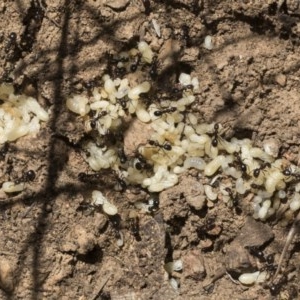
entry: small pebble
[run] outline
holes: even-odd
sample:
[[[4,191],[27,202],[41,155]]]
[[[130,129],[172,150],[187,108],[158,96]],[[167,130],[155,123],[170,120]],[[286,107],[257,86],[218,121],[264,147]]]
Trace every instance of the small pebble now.
[[[7,292],[8,292],[12,291],[14,286],[13,271],[12,266],[9,260],[3,257],[1,257],[0,260],[0,288]]]
[[[109,0],[108,2],[107,0],[106,6],[110,7],[113,10],[119,11],[125,9],[128,4],[129,4],[129,0]]]
[[[287,80],[285,75],[283,74],[278,74],[275,78],[276,81],[280,86],[284,87],[286,84],[286,80]]]
[[[206,271],[205,267],[204,260],[199,250],[193,250],[189,252],[182,258],[184,267],[183,272],[183,276],[186,278],[191,278],[195,280],[202,280],[206,275]]]

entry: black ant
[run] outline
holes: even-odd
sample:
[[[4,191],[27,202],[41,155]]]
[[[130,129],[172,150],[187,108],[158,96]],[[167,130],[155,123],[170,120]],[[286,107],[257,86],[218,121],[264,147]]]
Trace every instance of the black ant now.
[[[23,51],[28,52],[26,51],[31,51],[33,46],[34,40],[34,38],[32,34],[30,33],[26,33],[26,32],[21,35],[21,37],[20,46]]]
[[[170,143],[168,142],[163,143],[165,144],[160,144],[159,142],[152,140],[148,140],[149,145],[156,147],[158,147],[162,149],[167,151],[171,151],[172,149],[172,147]]]
[[[163,115],[163,114],[172,113],[176,111],[178,109],[175,107],[167,107],[169,108],[164,108],[160,110],[154,111],[154,116],[159,117]]]
[[[96,84],[94,80],[90,80],[88,81],[83,83],[84,88],[86,88],[88,93],[88,96],[91,97],[92,95],[92,91],[95,87]]]
[[[203,225],[197,227],[197,234],[200,239],[205,239],[209,234],[207,233],[216,227],[216,225],[215,221],[216,221],[214,216],[211,216],[206,218]]]
[[[0,160],[4,160],[6,155],[9,150],[9,145],[6,141],[0,150]]]
[[[139,221],[138,217],[137,217],[130,219],[130,228],[132,233],[137,240],[141,240],[141,238],[139,232]]]
[[[122,191],[126,190],[127,186],[126,182],[121,178],[118,175],[116,171],[111,169],[106,169],[108,170],[102,170],[102,172],[93,173],[89,174],[82,172],[78,174],[78,180],[84,183],[92,184],[99,184],[112,187],[114,184],[110,181],[117,181],[118,185],[120,186],[121,190]]]
[[[79,182],[80,181],[86,183],[98,183],[101,178],[102,177],[100,173],[86,174],[88,173],[80,172],[78,175]]]
[[[34,171],[32,170],[30,170],[26,172],[23,174],[23,181],[26,182],[33,181],[35,179],[36,175]]]
[[[116,145],[118,142],[123,143],[123,133],[121,131],[115,132],[108,130],[103,137],[107,145],[109,143],[111,145]]]
[[[273,274],[275,271],[277,267],[277,265],[272,264],[268,265],[267,263],[267,265],[261,268],[260,269],[261,273],[263,271],[267,271],[268,273]]]
[[[8,69],[6,69],[5,68],[4,73],[2,76],[1,81],[5,82],[6,83],[13,83],[14,79],[13,81],[13,78],[9,77],[10,76],[10,72],[9,74]]]
[[[118,102],[121,106],[124,111],[127,110],[127,105],[128,101],[125,99],[122,98],[117,100]]]
[[[111,216],[110,215],[109,220],[111,224],[114,229],[119,230],[121,229],[121,219],[120,215],[116,214],[118,215]]]
[[[120,187],[122,192],[126,190],[127,189],[127,185],[125,181],[120,177],[116,174],[116,179],[118,183],[118,184]]]
[[[9,157],[7,160],[7,166],[5,172],[5,174],[10,175],[13,170],[14,166],[13,165],[13,160]]]
[[[133,64],[131,64],[130,68],[131,72],[135,72],[137,69],[139,65],[141,58],[141,57],[138,53],[135,58]]]
[[[292,171],[291,168],[287,168],[282,171],[283,175],[287,176],[291,176],[292,175]]]
[[[148,200],[149,210],[151,213],[157,211],[159,208],[159,199],[156,195],[152,197]]]
[[[300,178],[300,174],[299,173],[295,173],[292,169],[293,168],[289,167],[287,168],[282,171],[283,175],[288,176],[292,176],[296,179],[299,179]]]
[[[179,84],[174,85],[176,86],[172,88],[171,93],[173,94],[177,94],[184,91],[189,90],[193,90],[193,88],[194,88],[192,84],[184,85],[182,85],[178,83]]]
[[[15,182],[15,184],[18,184],[24,182],[22,183],[29,182],[30,182],[34,180],[36,176],[35,172],[33,170],[29,170],[25,172],[24,172],[22,176],[20,177],[22,178],[17,179]]]
[[[274,272],[276,269],[276,267],[274,265],[274,254],[275,253],[267,255],[266,257],[264,253],[259,247],[255,246],[248,246],[244,248],[246,248],[252,256],[257,257],[261,263],[265,263],[266,265],[267,266],[263,267],[263,270],[266,270]]]
[[[129,58],[124,56],[123,56],[119,58],[114,57],[114,55],[108,52],[106,52],[106,56],[108,61],[108,63],[114,64],[118,64],[120,62],[128,62],[129,60]]]
[[[272,283],[269,287],[270,292],[272,296],[275,296],[279,294],[281,289],[284,284],[287,284],[288,280],[287,276],[285,275],[284,274],[276,284],[274,283]]]
[[[91,91],[95,86],[95,82],[93,80],[89,80],[89,81],[83,83],[84,87],[88,90]]]
[[[125,67],[116,65],[120,62],[128,62],[129,59],[127,57],[115,58],[112,53],[106,52],[106,56],[108,61],[107,66],[107,73],[113,77],[123,77],[126,73],[127,71]]]
[[[120,215],[116,214],[118,215],[110,216],[109,215],[109,220],[112,227],[115,232],[116,235],[118,239],[121,238],[119,231],[120,231],[121,227],[121,219]]]
[[[274,252],[273,254],[269,254],[266,258],[266,262],[269,266],[270,265],[274,263],[274,255],[275,257]]]
[[[262,171],[268,167],[269,168],[271,168],[271,164],[267,162],[265,163],[264,163],[259,167],[255,169],[254,168],[253,175],[255,178],[259,177],[260,171]]]
[[[106,111],[102,111],[90,121],[90,125],[92,129],[95,129],[97,125],[97,121],[101,118],[107,115],[109,113]]]
[[[191,12],[195,15],[197,16],[200,12],[201,9],[199,5],[199,1],[197,0],[193,0],[192,3],[192,8]]]
[[[238,152],[234,152],[234,155],[238,164],[240,169],[244,175],[247,174],[247,165],[243,162],[241,157],[239,153]]]
[[[251,188],[256,189],[260,189],[261,187],[262,186],[254,183],[251,183]]]
[[[127,162],[127,158],[124,151],[124,148],[119,148],[117,152],[118,152],[118,156],[120,160],[121,164],[125,164]]]
[[[149,74],[152,80],[155,80],[158,76],[158,62],[156,57],[154,57],[152,62],[150,68]]]
[[[215,125],[214,123],[214,131],[212,135],[213,135],[212,141],[211,143],[213,147],[217,147],[218,146],[219,138],[219,132],[220,126],[217,122]]]
[[[141,171],[142,170],[152,170],[152,165],[148,163],[144,157],[137,151],[136,150],[135,157],[137,161],[134,164],[134,166],[137,170]]]
[[[8,52],[8,55],[6,59],[11,62],[17,61],[22,55],[21,50],[18,45],[17,40],[17,35],[15,32],[11,32],[9,35],[7,45],[6,43],[5,49],[4,49],[7,54]]]
[[[8,40],[9,38],[7,45],[6,43],[5,51],[6,53],[9,52],[10,49],[13,48],[15,49],[17,46],[17,34],[15,32],[11,32],[8,37]]]
[[[82,201],[76,209],[76,212],[82,212],[87,211],[88,214],[90,214],[98,207],[95,205],[90,204],[92,203],[88,203],[83,201],[83,203]]]
[[[44,7],[46,6],[45,1],[41,1],[41,0],[36,1],[32,0],[31,3],[31,5],[28,10],[26,15],[23,20],[23,24],[26,25],[27,25],[33,20],[34,20],[34,24],[35,26],[40,25],[41,22],[44,15]]]
[[[145,14],[148,16],[149,16],[151,11],[150,0],[141,0],[144,6],[145,10]]]
[[[29,8],[23,20],[23,24],[25,25],[25,29],[21,36],[20,41],[20,47],[23,51],[27,52],[32,50],[33,45],[36,36],[41,27],[43,18],[44,18],[45,12],[44,10],[42,1],[34,1],[32,0]]]
[[[242,211],[241,210],[239,206],[238,206],[239,204],[239,200],[237,195],[233,196],[235,195],[233,194],[232,189],[231,189],[228,187],[226,187],[225,190],[227,192],[231,199],[232,203],[232,205],[236,208],[236,212],[238,213]]]
[[[127,71],[125,67],[117,67],[116,66],[115,71],[113,75],[116,77],[121,77],[121,78],[126,75]]]
[[[203,229],[204,227],[205,231],[210,231],[214,228],[215,228],[216,225],[215,222],[216,221],[214,216],[212,216],[207,218],[206,217],[205,223]]]
[[[139,218],[136,212],[132,211],[131,211],[129,215],[129,224],[130,230],[133,235],[136,239],[138,241],[142,240],[141,239],[139,231]]]
[[[185,42],[186,43],[186,47],[190,47],[191,42],[190,44],[189,28],[187,25],[184,25],[181,27],[182,31],[182,38]]]
[[[258,258],[260,262],[266,262],[266,260],[265,256],[263,252],[259,247],[255,246],[249,246],[245,247],[249,252],[251,255]]]
[[[122,192],[126,190],[127,189],[127,185],[125,181],[121,176],[122,176],[121,173],[117,174],[119,173],[115,170],[111,170],[112,172],[112,174],[114,178],[117,182],[119,186],[120,187]]]

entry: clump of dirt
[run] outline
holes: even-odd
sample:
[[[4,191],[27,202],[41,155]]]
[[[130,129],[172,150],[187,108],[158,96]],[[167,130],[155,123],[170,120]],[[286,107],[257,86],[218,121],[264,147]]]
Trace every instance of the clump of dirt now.
[[[2,82],[12,81],[17,91],[36,97],[43,107],[51,110],[51,119],[36,136],[24,137],[0,150],[1,180],[15,180],[28,170],[33,170],[37,176],[33,182],[27,182],[25,192],[9,197],[3,193],[1,197],[0,285],[0,299],[115,299],[266,299],[270,299],[274,296],[289,299],[296,299],[299,292],[299,244],[294,243],[280,277],[271,288],[270,282],[246,287],[238,283],[237,278],[240,273],[271,268],[278,262],[289,227],[274,220],[263,223],[253,220],[249,211],[249,200],[246,196],[235,206],[230,207],[222,201],[208,202],[200,191],[205,180],[194,170],[183,175],[178,185],[160,193],[155,208],[151,213],[138,212],[133,204],[138,201],[148,202],[149,194],[132,185],[123,192],[112,190],[114,176],[107,174],[104,180],[110,183],[103,191],[118,207],[118,217],[107,217],[96,207],[90,205],[91,192],[100,186],[92,182],[82,182],[77,178],[80,172],[88,173],[89,169],[77,145],[84,137],[84,130],[73,114],[65,109],[65,98],[71,94],[89,93],[107,71],[116,72],[109,59],[112,54],[135,47],[138,41],[146,40],[156,54],[157,62],[145,76],[152,81],[153,94],[166,88],[173,89],[181,72],[187,72],[199,78],[200,86],[196,104],[191,108],[203,122],[220,122],[224,128],[223,137],[251,138],[258,147],[268,140],[275,139],[280,146],[278,155],[300,166],[299,145],[299,83],[300,5],[298,1],[233,1],[179,0],[175,1],[145,0],[91,1],[26,0],[22,1],[3,1],[0,5],[1,17],[0,77]],[[164,270],[164,264],[179,259],[183,260],[183,271],[169,274]],[[274,262],[267,264],[254,255],[259,251],[266,257],[273,254]],[[206,35],[212,36],[212,50],[207,49],[203,46]],[[134,135],[127,134],[128,148],[136,147]],[[170,284],[171,277],[179,284],[178,289]],[[153,20],[160,26],[160,34],[155,31]]]

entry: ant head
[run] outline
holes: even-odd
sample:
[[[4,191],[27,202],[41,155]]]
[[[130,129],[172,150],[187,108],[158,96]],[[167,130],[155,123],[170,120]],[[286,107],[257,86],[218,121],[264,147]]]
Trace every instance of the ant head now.
[[[172,147],[170,143],[167,142],[163,144],[163,148],[168,151],[171,151],[172,149]]]
[[[89,80],[89,81],[83,83],[84,87],[88,90],[90,91],[91,90],[95,87],[95,82],[93,80]]]
[[[33,181],[35,179],[36,175],[34,171],[32,170],[28,170],[30,171],[25,172],[23,176],[26,177],[27,181]]]
[[[254,168],[253,175],[256,179],[259,175],[261,170],[260,168],[256,168],[255,170]]]
[[[291,176],[292,172],[290,168],[285,168],[287,169],[284,169],[282,173],[286,176]]]
[[[11,32],[9,35],[9,39],[13,41],[15,41],[17,37],[17,34],[15,32]]]

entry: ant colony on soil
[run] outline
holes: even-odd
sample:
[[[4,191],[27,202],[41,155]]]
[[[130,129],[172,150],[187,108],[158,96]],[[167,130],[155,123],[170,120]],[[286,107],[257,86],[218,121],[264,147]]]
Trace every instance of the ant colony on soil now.
[[[40,123],[48,121],[49,115],[34,98],[23,95],[16,95],[14,92],[14,88],[12,84],[0,84],[0,98],[2,103],[0,106],[0,144],[3,144],[14,141],[23,136],[39,132],[40,128]],[[4,182],[2,185],[2,190],[6,193],[14,193],[23,191],[26,181],[32,181],[33,174],[31,169],[28,174],[24,174],[22,178],[16,182],[10,181]]]
[[[289,208],[286,212],[286,218],[290,218],[300,207],[300,184],[295,182],[300,178],[299,168],[278,157],[279,147],[271,142],[266,142],[263,149],[253,146],[252,140],[232,138],[229,142],[221,137],[222,125],[218,123],[200,124],[196,115],[189,109],[195,98],[199,85],[198,79],[184,73],[180,74],[178,88],[173,92],[180,95],[180,100],[156,95],[159,101],[148,101],[147,95],[151,90],[151,83],[147,81],[134,84],[129,77],[119,78],[128,73],[147,70],[151,78],[156,77],[157,62],[154,54],[146,42],[139,42],[138,48],[108,57],[113,63],[115,76],[103,75],[101,87],[92,87],[87,95],[71,95],[66,101],[67,108],[79,116],[78,120],[83,122],[86,133],[93,137],[89,142],[83,140],[84,158],[95,173],[89,174],[81,173],[80,180],[85,181],[90,177],[97,181],[100,170],[107,169],[112,170],[117,182],[116,189],[125,190],[128,185],[137,185],[153,193],[160,192],[177,184],[179,175],[192,167],[210,179],[210,183],[203,186],[207,201],[211,207],[217,200],[222,200],[229,206],[233,206],[237,194],[244,195],[251,191],[252,198],[253,218],[265,221],[279,210],[283,199],[288,199]],[[24,96],[16,96],[12,86],[3,83],[0,87],[0,95],[3,102],[0,108],[1,120],[1,129],[0,142],[13,141],[24,135],[37,132],[40,127],[40,121],[48,121],[48,113],[40,107],[35,99]],[[134,149],[127,149],[124,142],[123,133],[127,125],[136,121],[145,124],[145,140],[135,145]],[[98,190],[92,192],[92,205],[101,206],[104,213],[115,216],[119,209]],[[265,275],[256,272],[252,274],[242,274],[240,278],[241,283],[248,284],[264,280]],[[20,183],[4,183],[2,189],[7,193],[23,191],[24,183]],[[136,208],[151,212],[155,201],[145,204],[140,202],[136,203]],[[286,190],[289,182],[294,182],[293,190]],[[217,190],[213,184],[216,180],[221,181]],[[115,144],[111,139],[118,139]]]

